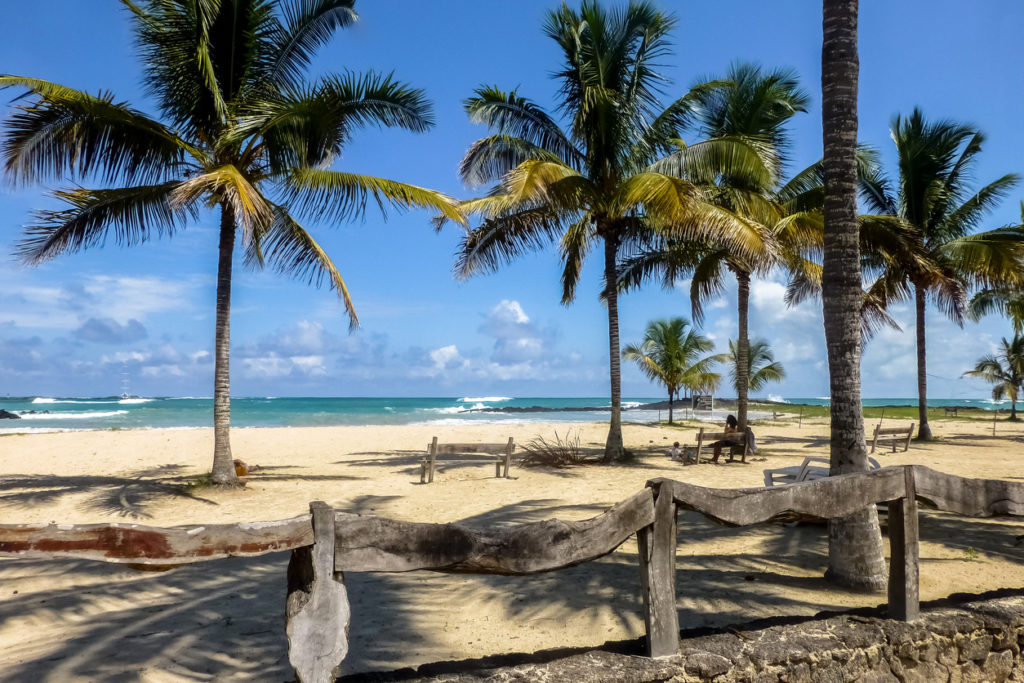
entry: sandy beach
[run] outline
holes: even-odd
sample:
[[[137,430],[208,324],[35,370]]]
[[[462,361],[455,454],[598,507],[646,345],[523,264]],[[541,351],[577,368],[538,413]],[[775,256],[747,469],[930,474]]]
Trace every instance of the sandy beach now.
[[[305,513],[311,500],[324,500],[338,509],[405,520],[492,527],[550,518],[585,520],[640,489],[650,477],[668,477],[714,487],[760,486],[765,468],[798,464],[808,455],[827,456],[827,424],[822,420],[804,420],[802,426],[781,420],[756,426],[761,452],[747,464],[681,466],[663,456],[671,441],[692,442],[696,429],[628,424],[624,429],[625,444],[639,456],[631,465],[588,465],[564,470],[513,467],[511,480],[493,479],[493,468],[479,464],[443,468],[432,485],[419,484],[418,461],[432,436],[452,441],[500,441],[512,436],[519,445],[539,436],[578,434],[585,449],[600,449],[607,424],[344,427],[234,430],[233,455],[262,468],[242,491],[183,490],[180,484],[209,470],[213,431],[204,429],[105,431],[7,436],[0,440],[0,523],[137,522],[155,526],[278,519]],[[158,573],[89,561],[0,558],[0,680],[289,680],[284,632],[285,552],[260,557],[207,562]],[[423,663],[560,647],[581,647],[637,637],[643,632],[635,542],[631,540],[606,558],[565,571],[528,577],[451,576],[426,572],[346,575],[353,614],[344,673],[389,670]],[[822,581],[828,548],[823,525],[767,525],[735,529],[715,525],[692,513],[680,514],[677,590],[681,625],[684,629],[735,624],[763,617],[811,615],[822,610],[881,604],[885,597],[841,591]],[[1014,521],[965,519],[928,511],[921,516],[921,599],[930,600],[956,593],[1024,586],[1024,547],[1016,544],[1023,525]],[[1020,480],[1024,426],[1000,422],[993,437],[991,421],[939,420],[933,424],[937,442],[878,457],[882,465],[913,463],[964,476]]]

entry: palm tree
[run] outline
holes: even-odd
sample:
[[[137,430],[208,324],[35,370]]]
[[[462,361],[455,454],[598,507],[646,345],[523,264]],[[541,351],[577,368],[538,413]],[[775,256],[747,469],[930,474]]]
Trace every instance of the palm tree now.
[[[481,216],[481,224],[464,237],[455,269],[463,277],[494,269],[526,252],[557,241],[563,263],[562,302],[574,300],[583,262],[591,251],[602,248],[604,279],[602,297],[608,307],[609,373],[612,411],[604,459],[622,459],[621,407],[617,277],[620,255],[644,235],[659,229],[682,239],[702,239],[716,234],[737,254],[748,257],[762,247],[763,239],[754,225],[704,201],[703,193],[693,184],[655,169],[652,164],[669,151],[691,112],[696,94],[692,92],[664,107],[659,101],[661,78],[656,69],[657,61],[668,53],[668,35],[675,21],[645,0],[633,0],[626,6],[605,11],[595,0],[584,0],[577,12],[564,4],[548,14],[544,32],[558,44],[565,58],[556,75],[561,84],[559,110],[568,127],[565,131],[551,115],[515,91],[505,92],[495,87],[480,87],[464,105],[472,121],[487,124],[494,133],[472,144],[459,170],[467,184],[497,183],[487,196],[462,203],[463,211]],[[733,155],[755,169],[764,165],[748,145],[724,140],[691,153],[706,160]]]
[[[858,0],[823,0],[822,99],[824,193],[824,225],[822,295],[831,398],[830,472],[836,474],[866,470],[868,465],[860,396],[861,321],[862,291],[857,209],[858,181],[857,156],[857,98],[859,67],[857,47]],[[850,516],[829,521],[829,565],[825,577],[842,584],[872,590],[884,590],[887,578],[877,514],[872,506]]]
[[[621,353],[624,360],[633,361],[648,378],[661,384],[667,389],[669,404],[669,424],[673,424],[673,403],[680,390],[686,388],[695,391],[713,389],[720,382],[720,375],[709,370],[716,361],[714,356],[698,358],[701,353],[705,353],[713,349],[713,341],[689,327],[689,322],[682,317],[648,322],[642,343],[626,345]]]
[[[765,235],[764,248],[752,254],[739,254],[717,239],[683,243],[676,240],[656,240],[627,260],[620,278],[620,287],[627,289],[638,286],[647,278],[658,274],[667,286],[684,277],[691,278],[691,311],[696,323],[703,319],[703,303],[722,292],[727,271],[737,280],[738,354],[742,359],[736,382],[739,429],[746,428],[749,382],[747,377],[749,294],[752,275],[769,271],[778,261],[773,230],[797,231],[806,219],[807,189],[804,180],[806,171],[781,187],[777,184],[790,142],[786,124],[795,113],[805,111],[810,98],[800,87],[795,73],[787,69],[765,71],[753,64],[733,64],[723,79],[709,82],[694,89],[696,129],[709,141],[733,141],[750,147],[762,161],[765,170],[752,175],[735,165],[735,158],[716,157],[717,164],[708,164],[685,148],[661,161],[656,167],[696,183],[716,205],[755,224]]]
[[[131,15],[144,66],[147,88],[158,104],[163,121],[147,115],[106,93],[94,95],[39,79],[8,75],[0,77],[0,87],[22,87],[33,97],[9,118],[3,145],[7,175],[18,183],[72,177],[103,184],[103,189],[69,188],[52,193],[66,208],[39,211],[18,248],[19,257],[31,264],[103,244],[108,237],[127,247],[179,231],[208,207],[219,211],[219,252],[216,300],[213,481],[220,485],[237,485],[229,441],[230,413],[229,366],[231,281],[236,240],[240,235],[246,265],[258,268],[269,262],[280,271],[336,290],[353,325],[359,323],[344,281],[330,258],[304,228],[293,210],[313,219],[344,220],[362,215],[368,198],[402,207],[425,206],[459,220],[453,201],[438,193],[398,182],[328,169],[356,128],[373,124],[422,132],[432,125],[432,110],[422,91],[375,73],[328,75],[309,85],[302,77],[315,51],[338,30],[354,22],[353,0],[147,0],[139,3],[123,0]]]
[[[998,353],[984,356],[976,364],[974,369],[963,373],[963,376],[978,377],[994,385],[992,391],[992,399],[1001,400],[1005,397],[1011,399],[1011,421],[1017,421],[1016,403],[1020,394],[1024,389],[1024,336],[1018,332],[1010,342],[1002,337],[1002,347]]]
[[[906,222],[918,231],[919,248],[935,267],[925,272],[913,264],[896,261],[889,264],[870,290],[887,303],[913,298],[916,312],[917,366],[920,421],[918,439],[931,440],[927,411],[927,379],[925,317],[928,299],[937,302],[941,310],[957,324],[962,324],[969,288],[999,286],[1020,277],[1022,271],[1021,258],[1024,253],[1024,233],[1019,226],[974,233],[984,216],[1019,182],[1016,174],[1004,175],[973,193],[968,188],[971,169],[982,147],[984,135],[973,127],[945,120],[929,123],[917,108],[907,117],[895,117],[891,129],[899,161],[895,195],[885,183],[879,192],[865,197],[877,212],[892,215]]]
[[[728,364],[732,381],[736,384],[741,374],[746,374],[750,391],[757,392],[761,390],[770,382],[780,382],[787,376],[781,363],[774,360],[774,355],[767,341],[759,340],[750,341],[745,373],[743,373],[739,353],[739,345],[733,340],[729,340],[729,351],[713,357],[720,362]]]

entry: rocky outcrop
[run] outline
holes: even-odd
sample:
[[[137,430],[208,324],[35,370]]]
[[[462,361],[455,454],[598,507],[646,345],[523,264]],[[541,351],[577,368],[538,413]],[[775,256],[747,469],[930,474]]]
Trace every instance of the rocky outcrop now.
[[[20,419],[20,415],[15,413],[0,409],[0,419]]]
[[[914,622],[906,623],[870,616],[846,615],[748,631],[732,631],[682,640],[679,655],[653,660],[638,656],[607,651],[591,651],[549,661],[496,668],[424,675],[433,665],[421,666],[419,675],[409,671],[387,675],[357,677],[363,680],[409,680],[451,683],[533,681],[577,683],[615,681],[636,683],[710,681],[717,683],[743,683],[843,681],[930,683],[934,681],[995,682],[1024,680],[1021,648],[1024,643],[1024,596],[1015,596],[968,603],[952,607],[930,609]]]

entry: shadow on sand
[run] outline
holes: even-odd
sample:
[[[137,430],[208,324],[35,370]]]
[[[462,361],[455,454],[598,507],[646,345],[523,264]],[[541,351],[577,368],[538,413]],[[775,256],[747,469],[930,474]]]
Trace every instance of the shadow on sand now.
[[[184,473],[187,469],[184,465],[166,464],[117,476],[109,476],[16,474],[0,476],[0,508],[23,508],[27,506],[51,504],[64,497],[84,496],[77,506],[84,511],[137,519],[151,518],[147,508],[166,499],[181,498],[209,505],[218,505],[215,501],[202,496],[202,488],[196,486],[197,476]],[[290,474],[277,470],[288,470],[288,466],[262,468],[248,477],[249,481],[327,480],[342,481],[362,479],[362,476]]]

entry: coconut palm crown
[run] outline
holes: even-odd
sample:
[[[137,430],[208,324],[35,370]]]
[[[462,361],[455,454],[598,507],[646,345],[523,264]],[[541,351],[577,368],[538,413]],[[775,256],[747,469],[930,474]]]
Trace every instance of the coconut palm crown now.
[[[329,169],[357,128],[369,124],[423,131],[432,126],[432,110],[422,91],[381,74],[329,74],[309,84],[303,77],[315,53],[335,32],[357,20],[352,0],[123,0],[133,23],[148,92],[157,102],[161,118],[152,117],[105,92],[92,94],[40,79],[10,75],[0,76],[0,87],[25,89],[29,98],[8,119],[2,142],[7,177],[18,183],[76,180],[93,187],[72,186],[52,192],[62,208],[38,211],[17,249],[19,257],[31,264],[112,241],[127,247],[179,231],[211,209],[219,213],[219,250],[215,352],[213,481],[221,485],[237,484],[230,449],[229,311],[232,269],[236,242],[239,236],[245,264],[259,269],[267,263],[282,272],[337,291],[353,326],[358,322],[345,282],[332,261],[303,226],[299,219],[339,221],[361,216],[370,197],[380,206],[426,207],[461,221],[452,201],[436,192],[403,183]]]
[[[768,342],[764,340],[756,339],[749,342],[749,351],[746,372],[750,391],[756,392],[761,390],[770,382],[780,382],[785,379],[786,373],[781,363],[776,360]],[[730,369],[730,377],[735,385],[740,374],[738,346],[735,340],[729,339],[729,352],[719,354],[714,357],[718,362],[727,364]]]
[[[605,454],[607,460],[622,458],[621,407],[617,277],[620,255],[644,235],[658,230],[691,240],[718,234],[737,254],[750,255],[762,248],[763,237],[753,224],[711,204],[696,185],[657,168],[657,160],[678,150],[677,140],[692,114],[697,93],[691,92],[665,106],[660,100],[665,80],[658,74],[658,61],[669,54],[668,34],[676,22],[645,0],[632,0],[628,5],[605,9],[593,0],[584,0],[577,11],[564,4],[547,15],[544,32],[559,45],[563,59],[554,76],[560,84],[557,117],[516,92],[488,86],[479,88],[464,104],[472,121],[487,125],[493,133],[470,146],[459,169],[467,184],[495,184],[486,196],[462,203],[461,209],[480,218],[480,223],[464,237],[457,259],[456,272],[463,277],[496,269],[527,251],[557,243],[562,262],[562,302],[574,300],[583,262],[590,253],[600,248],[604,267],[602,297],[607,304],[609,331],[609,372],[612,413]],[[688,152],[706,162],[729,154],[742,159],[748,167],[765,168],[750,146],[724,141]]]
[[[701,354],[712,350],[714,346],[712,340],[693,329],[685,318],[677,317],[665,320],[654,320],[647,324],[642,342],[625,346],[622,352],[622,359],[635,362],[644,375],[664,386],[668,392],[669,406],[669,424],[673,424],[673,404],[680,391],[685,388],[693,391],[714,390],[720,382],[721,376],[710,369],[718,360],[713,356],[700,357]]]
[[[963,373],[964,376],[977,377],[993,384],[992,395],[993,400],[1011,399],[1011,414],[1009,420],[1017,421],[1016,404],[1024,388],[1024,335],[1017,333],[1010,342],[1005,338],[1001,338],[1001,346],[996,353],[987,355],[978,360],[974,369]]]
[[[1024,229],[1018,225],[977,232],[985,217],[1019,181],[1017,174],[1007,174],[972,192],[969,186],[971,171],[984,142],[984,134],[971,126],[946,120],[929,122],[917,108],[908,117],[896,116],[890,129],[898,156],[898,172],[894,181],[882,181],[877,192],[863,195],[875,213],[893,216],[906,222],[918,232],[918,245],[931,267],[923,270],[918,263],[897,260],[888,263],[869,291],[887,304],[897,301],[913,299],[916,308],[917,364],[920,421],[918,439],[927,440],[932,437],[927,414],[927,389],[925,317],[927,301],[934,301],[946,316],[961,325],[971,288],[991,288],[1019,282],[1024,268]]]

